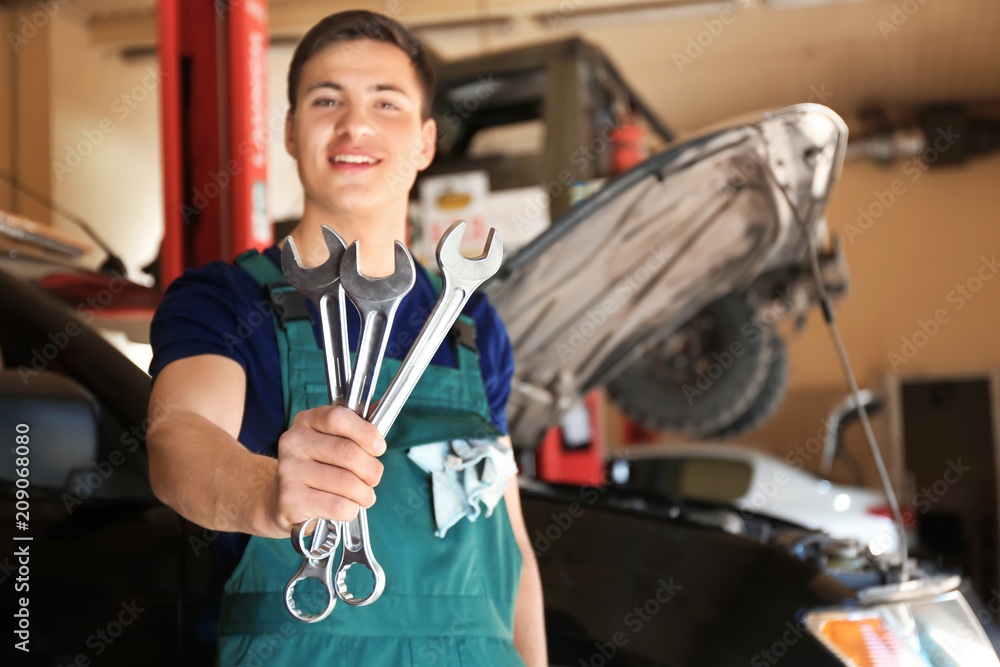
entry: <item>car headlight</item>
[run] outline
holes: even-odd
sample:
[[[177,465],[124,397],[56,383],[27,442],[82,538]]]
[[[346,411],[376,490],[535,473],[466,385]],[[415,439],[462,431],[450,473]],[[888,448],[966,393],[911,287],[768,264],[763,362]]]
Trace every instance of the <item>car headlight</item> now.
[[[958,576],[910,582],[860,592],[858,607],[817,610],[806,614],[805,627],[846,665],[853,667],[1000,667],[1000,659],[969,603],[958,589],[961,580]]]

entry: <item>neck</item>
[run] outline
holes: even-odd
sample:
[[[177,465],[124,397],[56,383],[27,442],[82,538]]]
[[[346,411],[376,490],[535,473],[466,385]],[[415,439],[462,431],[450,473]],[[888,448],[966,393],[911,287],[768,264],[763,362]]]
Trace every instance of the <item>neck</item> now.
[[[354,213],[347,215],[318,209],[307,204],[301,221],[290,234],[295,243],[300,259],[305,266],[318,266],[329,256],[321,230],[323,225],[329,226],[340,235],[346,246],[358,241],[360,268],[364,274],[373,277],[384,277],[392,274],[395,269],[394,240],[405,243],[406,213],[405,199],[398,210],[381,211],[379,215],[369,215]]]

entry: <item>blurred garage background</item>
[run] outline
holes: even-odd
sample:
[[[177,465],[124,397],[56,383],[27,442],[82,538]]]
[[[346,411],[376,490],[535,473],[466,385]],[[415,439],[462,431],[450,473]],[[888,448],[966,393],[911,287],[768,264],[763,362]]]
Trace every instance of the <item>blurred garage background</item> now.
[[[365,8],[390,14],[412,30],[444,63],[577,36],[602,49],[629,85],[674,134],[677,142],[804,101],[825,105],[841,116],[851,131],[847,157],[828,208],[827,225],[838,241],[850,276],[848,293],[835,304],[838,327],[860,385],[881,397],[872,423],[903,510],[917,513],[922,539],[939,565],[972,574],[984,600],[997,595],[997,524],[1000,418],[1000,279],[1000,139],[1000,5],[994,0],[761,0],[710,1],[504,0],[393,0],[359,3],[272,0],[268,8],[270,45],[267,51],[267,211],[268,221],[295,220],[303,200],[295,168],[282,143],[287,67],[297,40],[318,18],[340,9]],[[157,8],[151,0],[0,0],[0,113],[0,170],[86,221],[113,246],[135,281],[153,283],[142,271],[158,255],[164,228],[160,79],[157,56]],[[726,441],[800,463],[815,473],[823,463],[818,444],[829,430],[828,413],[848,395],[843,372],[817,307],[800,320],[781,323],[788,346],[788,377],[784,400],[767,424]],[[611,401],[599,400],[590,407],[598,412],[602,456],[641,442],[684,443],[692,436],[648,429],[626,417]],[[859,427],[852,426],[828,477],[831,482],[879,489],[878,474]],[[0,210],[35,220],[81,243],[94,243],[80,229],[5,180],[0,180]],[[961,483],[939,484],[960,460]]]
[[[747,0],[739,2],[599,2],[595,0],[348,3],[271,2],[267,81],[268,119],[272,129],[267,155],[268,215],[273,221],[297,217],[303,199],[292,161],[284,151],[280,126],[286,109],[285,74],[296,40],[317,18],[341,7],[366,7],[390,13],[416,32],[444,61],[578,35],[604,49],[623,76],[680,138],[798,102],[816,102],[832,108],[848,122],[852,143],[884,131],[917,129],[927,106],[947,107],[945,119],[959,136],[930,166],[908,154],[882,163],[867,157],[849,157],[829,208],[828,227],[840,235],[851,278],[851,294],[837,307],[843,337],[862,386],[899,385],[898,375],[947,381],[968,376],[990,378],[1000,362],[1000,346],[993,344],[1000,303],[998,283],[986,282],[961,309],[952,290],[968,281],[1000,245],[995,185],[1000,174],[995,125],[991,145],[975,145],[969,121],[997,119],[1000,112],[1000,7],[988,0],[926,1]],[[80,216],[112,243],[134,277],[156,257],[163,229],[162,168],[154,3],[124,0],[72,0],[49,3],[3,2],[0,27],[11,48],[0,49],[0,167]],[[769,424],[740,440],[782,454],[815,435],[828,408],[843,396],[846,385],[817,310],[791,346],[788,397]],[[80,239],[79,229],[5,182],[0,182],[0,209],[46,223]],[[932,320],[940,308],[950,317],[910,358],[903,353],[922,341],[920,322]],[[883,442],[890,459],[898,449],[899,433]],[[861,455],[867,480],[874,471]],[[992,383],[988,403],[996,405],[995,387]]]

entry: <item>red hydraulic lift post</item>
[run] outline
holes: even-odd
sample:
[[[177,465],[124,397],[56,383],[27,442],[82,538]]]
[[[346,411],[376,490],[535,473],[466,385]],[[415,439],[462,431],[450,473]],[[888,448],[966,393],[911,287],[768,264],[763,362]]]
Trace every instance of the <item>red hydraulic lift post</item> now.
[[[158,0],[158,37],[163,86],[161,90],[163,131],[165,231],[161,251],[161,287],[165,287],[186,268],[217,259],[229,260],[249,247],[264,248],[274,241],[266,212],[266,114],[267,0]]]
[[[180,101],[179,0],[157,0],[158,57],[161,76],[161,126],[164,184],[164,234],[160,250],[160,284],[164,289],[172,280],[180,275],[184,265],[182,253],[182,226],[176,222],[182,205],[181,184]]]
[[[240,0],[229,7],[229,49],[230,99],[239,103],[230,105],[230,160],[226,166],[232,166],[232,225],[231,240],[233,256],[251,247],[262,249],[273,243],[273,231],[266,211],[266,146],[270,132],[267,99],[268,6],[266,0]]]

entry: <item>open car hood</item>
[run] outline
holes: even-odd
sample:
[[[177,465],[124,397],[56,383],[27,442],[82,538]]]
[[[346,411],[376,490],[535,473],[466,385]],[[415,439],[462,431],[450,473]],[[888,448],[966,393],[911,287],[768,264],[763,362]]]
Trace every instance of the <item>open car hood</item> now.
[[[708,303],[726,294],[746,290],[758,275],[778,267],[808,264],[808,246],[822,225],[832,187],[840,174],[847,143],[847,127],[839,116],[821,105],[801,104],[768,115],[761,121],[722,130],[678,145],[651,158],[606,185],[508,261],[485,288],[507,327],[513,344],[516,367],[508,419],[515,444],[533,447],[545,431],[587,391],[608,382],[649,346],[664,339]]]

